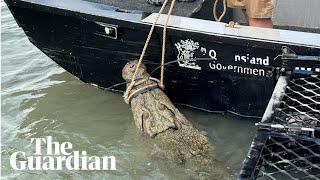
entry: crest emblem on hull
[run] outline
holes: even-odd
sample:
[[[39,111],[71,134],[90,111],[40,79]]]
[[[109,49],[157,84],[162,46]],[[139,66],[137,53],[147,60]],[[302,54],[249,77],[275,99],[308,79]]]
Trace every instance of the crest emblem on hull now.
[[[198,42],[194,42],[194,41],[190,39],[185,39],[187,40],[180,40],[180,42],[176,43],[175,44],[176,47],[178,51],[178,55],[177,57],[178,63],[180,67],[190,68],[192,69],[201,70],[201,68],[200,66],[196,64],[196,60],[194,55],[194,51],[198,49],[200,47]]]

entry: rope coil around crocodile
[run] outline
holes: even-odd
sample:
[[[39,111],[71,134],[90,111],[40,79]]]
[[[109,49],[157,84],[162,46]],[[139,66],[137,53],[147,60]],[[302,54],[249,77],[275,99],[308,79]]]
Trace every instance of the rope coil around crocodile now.
[[[132,99],[138,96],[139,95],[152,90],[158,88],[159,88],[159,80],[155,78],[149,77],[149,78],[138,80],[140,81],[135,81],[134,85],[128,96],[128,101],[130,105],[131,103]],[[142,86],[136,89],[135,88],[135,87],[139,87],[137,86]]]

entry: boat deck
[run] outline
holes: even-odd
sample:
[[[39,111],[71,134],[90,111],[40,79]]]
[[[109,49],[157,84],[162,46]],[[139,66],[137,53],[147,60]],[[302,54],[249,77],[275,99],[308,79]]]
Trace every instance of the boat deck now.
[[[86,1],[113,6],[123,10],[136,10],[145,12],[152,13],[158,12],[161,6],[156,6],[148,4],[146,0],[84,0]],[[194,13],[200,10],[203,4],[206,0],[197,0],[194,2],[190,3],[176,2],[173,12],[174,15],[181,16],[189,17]],[[167,5],[167,10],[169,6],[170,5]]]

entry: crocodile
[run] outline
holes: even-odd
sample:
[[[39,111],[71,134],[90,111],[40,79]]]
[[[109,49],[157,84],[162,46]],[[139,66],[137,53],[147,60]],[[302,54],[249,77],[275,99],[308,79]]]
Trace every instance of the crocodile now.
[[[164,157],[169,160],[173,160],[175,164],[183,167],[189,170],[191,179],[228,179],[228,173],[215,158],[212,145],[209,143],[207,138],[188,121],[186,117],[177,109],[166,95],[158,86],[151,86],[158,83],[147,73],[146,65],[141,64],[137,70],[135,82],[131,91],[136,93],[131,94],[130,103],[133,115],[135,126],[144,134],[148,137],[152,138],[157,148]],[[122,71],[122,78],[126,81],[128,87],[131,82],[133,75],[137,68],[138,60],[127,62]],[[144,88],[146,87],[153,87],[151,88]]]

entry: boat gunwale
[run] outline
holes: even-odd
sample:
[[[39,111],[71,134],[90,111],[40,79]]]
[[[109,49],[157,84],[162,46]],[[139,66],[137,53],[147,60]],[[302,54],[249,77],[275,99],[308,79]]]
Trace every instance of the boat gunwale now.
[[[123,12],[116,12],[117,8],[109,5],[99,4],[100,5],[104,7],[108,7],[109,9],[104,11],[116,13],[125,14],[125,16],[102,16],[101,14],[87,13],[66,8],[54,6],[50,6],[47,4],[35,3],[43,0],[14,0],[12,1],[8,0],[4,0],[8,4],[14,4],[14,6],[19,6],[27,8],[37,7],[39,9],[43,11],[48,12],[55,14],[66,15],[66,11],[70,11],[69,15],[70,15],[87,20],[91,20],[97,23],[103,22],[107,19],[113,21],[117,21],[118,24],[122,21],[143,25],[149,25],[153,24],[147,20],[157,13],[152,13],[144,18],[143,18],[143,12],[137,11],[132,11],[131,13]],[[238,36],[212,32],[206,31],[202,31],[184,28],[172,26],[168,25],[168,29],[190,32],[206,35],[212,35],[216,37],[221,37],[230,38],[236,40],[241,39],[256,42],[260,42],[269,43],[274,45],[277,44],[281,46],[288,45],[296,46],[300,47],[320,49],[320,34],[314,33],[294,31],[289,30],[271,29],[272,30],[286,32],[286,31],[290,32],[294,32],[311,35],[315,35],[319,36],[319,45],[313,45],[294,43],[290,43],[283,41],[278,41],[265,39],[261,39],[243,36]],[[216,24],[220,26],[226,27],[226,23],[217,22],[199,19],[177,16],[172,15],[174,18],[191,19],[195,21],[201,22],[212,23]],[[79,0],[79,2],[89,5],[98,4],[96,3]],[[136,19],[124,18],[129,16],[136,15]],[[161,28],[164,26],[161,24],[157,23],[156,27]],[[167,16],[162,14],[161,17]],[[238,26],[241,27],[247,27],[245,26]],[[52,11],[53,8],[56,11]],[[137,18],[139,15],[140,19]],[[260,29],[265,29],[263,28],[257,28]]]
[[[213,35],[223,37],[235,38],[240,39],[250,40],[262,42],[266,42],[273,43],[290,45],[297,46],[301,46],[313,48],[320,49],[320,34],[307,32],[303,32],[287,30],[279,29],[270,29],[253,27],[238,25],[237,26],[233,28],[228,26],[226,23],[211,21],[199,19],[184,17],[176,16],[172,15],[171,19],[176,18],[182,20],[194,19],[200,22],[204,23],[204,22],[208,23],[212,23],[213,25],[218,26],[225,28],[235,29],[236,30],[242,28],[254,28],[255,31],[273,31],[277,33],[281,33],[291,32],[308,35],[314,35],[318,36],[319,44],[317,45],[304,44],[294,43],[289,43],[285,41],[280,41],[264,39],[254,38],[247,36],[238,36],[221,33],[214,32],[210,31],[202,31],[184,28],[178,25],[177,26],[173,26],[169,23],[168,28],[173,29],[195,32],[201,33],[204,34]],[[150,25],[151,23],[150,19],[156,15],[156,13],[154,13],[147,17],[147,18],[143,19],[143,22]],[[162,14],[161,16],[165,16],[157,24],[158,27],[163,27],[164,25],[164,20],[167,15]],[[214,29],[214,26],[211,28]]]

